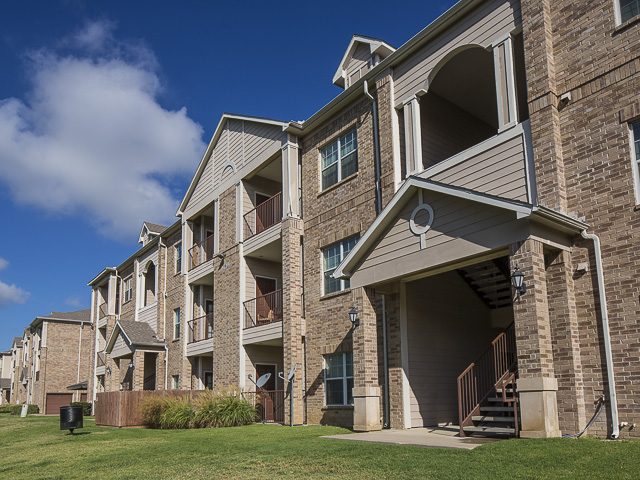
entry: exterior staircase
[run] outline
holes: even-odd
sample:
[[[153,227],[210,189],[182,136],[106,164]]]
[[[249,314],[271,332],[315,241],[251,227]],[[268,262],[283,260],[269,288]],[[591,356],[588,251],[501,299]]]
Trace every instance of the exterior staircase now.
[[[460,425],[460,435],[464,437],[468,434],[490,436],[519,436],[519,409],[516,388],[517,368],[514,325],[512,324],[493,341],[488,349],[473,362],[458,378],[459,419]]]

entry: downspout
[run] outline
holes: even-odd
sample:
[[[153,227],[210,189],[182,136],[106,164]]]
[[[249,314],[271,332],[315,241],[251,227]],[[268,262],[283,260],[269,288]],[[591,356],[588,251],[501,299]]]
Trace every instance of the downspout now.
[[[377,103],[373,96],[369,93],[366,79],[363,84],[365,95],[371,99],[372,103],[373,126],[374,144],[375,177],[376,197],[376,215],[382,211],[382,201],[381,178],[380,152],[379,139],[379,130],[377,108]]]
[[[383,293],[382,298],[382,318],[383,340],[383,351],[384,373],[384,428],[390,428],[390,414],[389,391],[388,357],[387,354],[387,338],[386,315],[386,297]]]
[[[81,357],[82,337],[82,333],[84,326],[84,322],[81,321],[80,333],[79,335],[78,356],[78,361],[77,378],[76,383],[79,383],[80,373]],[[75,391],[73,395],[76,395]]]
[[[608,311],[605,292],[600,241],[598,236],[594,234],[588,234],[586,230],[582,230],[581,234],[583,238],[592,240],[594,245],[594,252],[596,267],[602,323],[607,371],[609,393],[611,409],[611,414],[613,426],[613,430],[611,434],[611,439],[616,439],[619,434],[619,424],[617,400],[615,389],[615,384],[611,346],[610,334],[608,316]]]

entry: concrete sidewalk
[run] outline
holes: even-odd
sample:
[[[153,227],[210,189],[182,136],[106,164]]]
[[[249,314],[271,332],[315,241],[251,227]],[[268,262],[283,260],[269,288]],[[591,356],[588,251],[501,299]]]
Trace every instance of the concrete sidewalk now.
[[[500,441],[500,438],[467,437],[465,438],[460,437],[458,427],[452,426],[450,427],[437,427],[415,428],[407,430],[396,430],[392,429],[376,432],[358,433],[341,435],[326,436],[322,438],[380,443],[404,445],[410,445],[437,448],[468,449],[467,450],[473,449],[480,445]]]

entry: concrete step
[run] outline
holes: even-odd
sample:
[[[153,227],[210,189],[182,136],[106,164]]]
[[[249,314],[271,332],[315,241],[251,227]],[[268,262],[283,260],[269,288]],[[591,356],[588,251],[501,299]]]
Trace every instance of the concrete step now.
[[[480,407],[480,411],[483,412],[513,412],[513,408],[512,407],[492,406],[489,406],[485,407]]]
[[[478,433],[493,434],[510,434],[515,435],[515,428],[502,427],[480,426],[466,426],[462,428],[466,432]]]
[[[485,416],[481,415],[479,416],[472,416],[472,420],[475,422],[486,422],[509,423],[515,423],[515,417],[511,416],[512,417],[504,416],[505,417],[497,416]]]

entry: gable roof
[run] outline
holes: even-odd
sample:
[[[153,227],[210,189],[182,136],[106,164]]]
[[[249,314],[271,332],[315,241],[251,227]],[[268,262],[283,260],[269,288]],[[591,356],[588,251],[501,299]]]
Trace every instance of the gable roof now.
[[[216,144],[225,127],[225,122],[231,119],[248,121],[272,125],[280,127],[284,130],[290,123],[278,120],[262,117],[235,114],[224,112],[221,117],[218,124],[206,149],[198,166],[190,184],[179,206],[176,216],[179,216],[185,209],[192,195]]]
[[[380,56],[380,60],[384,59],[396,50],[393,46],[382,40],[377,38],[354,34],[350,41],[348,46],[333,77],[333,83],[343,88],[345,87],[345,81],[344,76],[347,65],[353,56],[357,48],[358,44],[364,44],[369,45],[371,55],[377,52]]]
[[[91,323],[91,309],[85,309],[76,311],[68,312],[52,312],[50,315],[37,317],[30,325],[30,327],[34,327],[41,323],[45,320],[49,320],[65,322],[80,323]]]
[[[375,244],[379,237],[400,212],[408,199],[417,191],[422,189],[480,203],[491,207],[495,207],[515,212],[518,219],[528,217],[535,216],[539,222],[556,227],[568,233],[579,233],[589,226],[582,222],[544,207],[494,196],[459,187],[452,186],[410,175],[373,223],[335,270],[332,276],[336,278],[349,278],[360,261]]]
[[[108,340],[105,348],[105,352],[110,353],[113,348],[117,336],[121,333],[129,344],[133,346],[162,347],[166,343],[158,339],[152,328],[147,323],[132,321],[118,320]]]
[[[143,243],[143,239],[145,234],[145,230],[147,231],[147,235],[155,235],[155,236],[159,235],[169,227],[161,225],[155,224],[148,222],[143,222],[143,225],[139,237],[138,243]]]
[[[14,337],[13,343],[12,344],[12,348],[15,347],[19,348],[22,347],[22,337]]]

